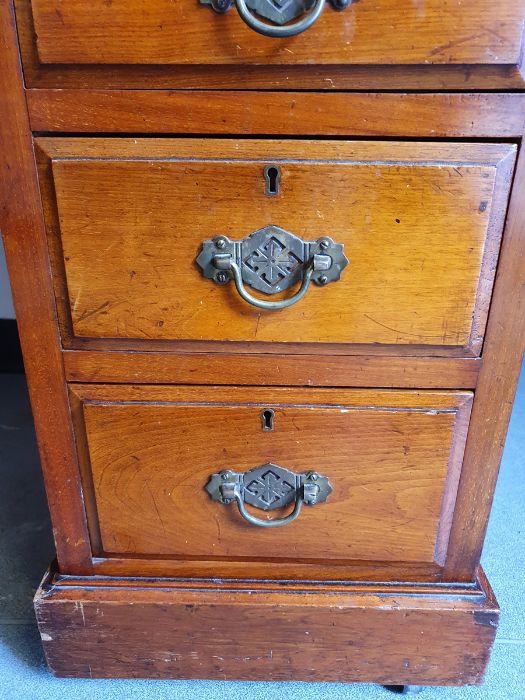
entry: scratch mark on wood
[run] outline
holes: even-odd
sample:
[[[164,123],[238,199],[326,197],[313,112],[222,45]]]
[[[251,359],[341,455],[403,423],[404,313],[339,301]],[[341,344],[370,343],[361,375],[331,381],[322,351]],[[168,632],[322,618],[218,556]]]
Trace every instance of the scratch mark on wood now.
[[[106,301],[98,307],[94,309],[89,311],[89,310],[84,312],[78,317],[77,322],[83,321],[92,316],[101,312],[111,306],[110,301]]]

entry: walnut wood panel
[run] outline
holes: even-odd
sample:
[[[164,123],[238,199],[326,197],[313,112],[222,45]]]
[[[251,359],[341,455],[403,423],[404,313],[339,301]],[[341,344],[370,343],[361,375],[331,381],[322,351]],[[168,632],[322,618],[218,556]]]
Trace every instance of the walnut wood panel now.
[[[18,53],[11,3],[1,2],[0,10],[0,91],[3,96],[0,106],[0,226],[2,230],[27,378],[49,506],[53,520],[55,543],[60,564],[85,573],[90,572],[90,549],[84,512],[79,493],[79,477],[62,361],[43,219]]]
[[[440,563],[446,550],[449,524],[448,512],[453,508],[471,402],[471,393],[285,389],[229,388],[227,398],[222,388],[75,385],[72,390],[81,403],[77,411],[79,436],[85,429],[86,445],[80,448],[86,493],[92,490],[91,525],[101,551],[112,555],[204,560],[328,562],[358,560]],[[316,470],[329,478],[334,490],[326,504],[306,509],[294,523],[270,532],[245,523],[234,508],[213,502],[203,488],[212,473],[230,468],[240,472],[270,462],[297,472]],[[274,431],[262,431],[261,411],[268,407],[275,411]],[[265,519],[275,515],[257,511]]]
[[[457,512],[451,536],[453,545],[450,551],[447,567],[448,574],[458,580],[467,580],[479,562],[516,388],[525,352],[525,155],[522,148],[520,155],[509,211],[487,337],[484,352],[484,371],[481,372],[466,451],[459,498],[461,506]]]
[[[40,139],[40,147],[49,147],[58,214],[47,183],[48,222],[55,261],[59,299],[69,294],[69,305],[62,309],[62,325],[67,334],[70,316],[74,336],[86,338],[121,338],[121,349],[128,339],[152,341],[248,341],[256,348],[267,342],[301,345],[388,345],[427,350],[428,354],[477,354],[481,346],[515,149],[511,145],[347,143],[243,141],[133,140],[92,140],[79,157],[85,141]],[[308,240],[325,234],[344,244],[350,264],[340,281],[323,288],[312,288],[303,302],[278,313],[261,311],[240,300],[231,284],[224,288],[204,279],[194,262],[202,240],[224,233],[238,239],[272,222]],[[265,196],[263,166],[270,161],[281,165],[282,194],[271,198]],[[59,286],[63,254],[67,289]]]
[[[32,127],[35,131],[140,133],[239,134],[351,136],[436,137],[493,137],[504,138],[521,137],[525,123],[525,94],[408,94],[277,92],[225,91],[97,90],[60,89],[28,91],[28,100]],[[268,113],[279,114],[278,119],[268,119]]]
[[[124,383],[130,380],[134,383],[216,384],[225,385],[241,384],[267,386],[278,385],[321,386],[404,388],[474,389],[482,362],[480,358],[441,358],[370,356],[342,356],[298,355],[209,353],[121,352],[84,351],[65,351],[64,356],[67,380],[77,382]]]
[[[462,685],[482,682],[496,630],[500,610],[483,576],[476,595],[445,588],[395,586],[390,588],[347,586],[344,592],[336,587],[304,587],[300,590],[269,590],[252,583],[237,591],[215,581],[212,591],[187,584],[185,590],[162,582],[147,586],[135,580],[132,585],[109,579],[103,583],[86,579],[68,587],[67,582],[46,577],[35,597],[35,610],[48,664],[56,676],[86,677],[211,678],[217,679],[370,682],[386,684]]]
[[[519,64],[525,6],[524,0],[466,0],[444,4],[441,0],[426,0],[424,5],[406,0],[370,0],[353,4],[342,13],[326,9],[317,24],[301,35],[285,40],[268,39],[253,32],[243,24],[235,11],[219,16],[198,4],[167,0],[114,0],[110,3],[100,0],[87,3],[82,0],[32,0],[38,54],[42,63],[79,64],[378,64]]]

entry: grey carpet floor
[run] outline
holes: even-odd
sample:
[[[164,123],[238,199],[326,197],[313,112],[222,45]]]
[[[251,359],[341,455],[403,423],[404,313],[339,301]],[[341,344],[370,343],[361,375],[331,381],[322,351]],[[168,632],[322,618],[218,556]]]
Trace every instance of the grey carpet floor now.
[[[32,611],[32,596],[43,572],[53,555],[49,523],[24,380],[20,375],[0,375],[0,700],[118,700],[168,700],[312,700],[395,699],[396,695],[380,686],[315,683],[240,683],[201,681],[123,681],[56,679],[46,670]],[[478,687],[425,689],[418,699],[453,700],[525,700],[525,522],[523,504],[525,500],[525,376],[523,376],[516,401],[482,562],[504,611],[485,685]]]

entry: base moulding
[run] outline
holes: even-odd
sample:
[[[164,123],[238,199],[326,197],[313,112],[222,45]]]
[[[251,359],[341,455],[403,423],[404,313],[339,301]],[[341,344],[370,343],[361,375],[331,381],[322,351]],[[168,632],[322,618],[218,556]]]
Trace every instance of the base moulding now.
[[[36,616],[49,668],[59,677],[211,679],[231,680],[371,682],[386,685],[461,685],[482,683],[500,616],[497,603],[482,570],[475,584],[390,584],[227,581],[60,576],[51,571],[46,574],[35,597]]]

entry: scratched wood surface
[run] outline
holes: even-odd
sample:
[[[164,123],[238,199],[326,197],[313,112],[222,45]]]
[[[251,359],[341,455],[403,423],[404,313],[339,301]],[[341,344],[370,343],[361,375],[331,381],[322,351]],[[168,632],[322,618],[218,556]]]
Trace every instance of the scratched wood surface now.
[[[445,2],[441,0],[369,0],[355,3],[342,12],[335,12],[329,6],[315,25],[303,34],[289,39],[279,40],[262,37],[244,25],[234,10],[218,16],[208,8],[182,0],[111,0],[93,0],[87,4],[84,0],[31,0],[39,57],[42,63],[75,64],[344,64],[519,64],[525,0],[469,0]]]
[[[56,675],[81,677],[214,678],[218,679],[365,682],[396,684],[462,685],[482,682],[499,618],[499,608],[481,571],[481,581],[474,591],[411,586],[372,587],[366,586],[305,586],[285,591],[251,582],[239,590],[215,581],[212,589],[172,586],[170,582],[102,581],[71,580],[59,579],[55,582],[46,577],[35,598],[36,614],[48,664]]]
[[[227,90],[82,90],[75,89],[30,90],[27,95],[32,129],[40,132],[111,133],[160,133],[230,135],[318,136],[345,137],[355,136],[405,138],[521,138],[525,123],[525,93],[478,94],[424,93],[323,92]],[[267,119],[270,111],[279,115],[278,119]]]
[[[18,34],[23,60],[26,85],[33,88],[56,87],[77,89],[82,88],[141,88],[152,90],[160,88],[205,89],[215,88],[226,89],[296,90],[311,89],[332,91],[339,90],[425,90],[490,91],[515,90],[524,88],[524,77],[519,63],[462,64],[458,63],[383,64],[379,65],[348,63],[343,65],[321,64],[236,63],[207,65],[199,64],[64,64],[42,63],[38,55],[31,0],[16,0]]]
[[[106,350],[66,350],[63,355],[67,379],[75,382],[132,383],[157,383],[200,384],[276,386],[282,385],[284,375],[288,386],[318,386],[404,388],[471,389],[475,388],[482,361],[478,358],[400,357],[369,355],[297,355],[277,353],[205,353],[201,352],[173,353],[133,350],[126,353]]]
[[[457,509],[451,535],[452,546],[447,564],[447,574],[459,580],[469,580],[472,571],[479,563],[485,534],[516,389],[525,355],[525,153],[522,147],[516,174],[498,270],[497,282],[491,309],[490,324],[484,348],[484,371],[481,372],[466,450],[459,496],[461,507]]]
[[[463,684],[481,682],[498,622],[498,607],[481,572],[476,573],[512,400],[524,349],[523,300],[524,163],[520,161],[500,256],[499,249],[516,148],[486,141],[518,141],[524,129],[523,95],[506,93],[523,89],[522,40],[525,0],[361,0],[341,14],[328,9],[310,32],[289,41],[269,41],[250,32],[232,11],[222,18],[186,0],[92,0],[9,0],[0,4],[0,82],[5,98],[0,108],[0,210],[61,573],[44,582],[35,603],[48,661],[57,675],[364,681],[391,683]],[[325,233],[341,238],[352,261],[340,284],[313,290],[301,306],[270,318],[241,306],[230,289],[213,287],[185,264],[216,225],[239,237],[271,221],[310,238]],[[310,466],[329,475],[335,489],[327,503],[306,510],[289,529],[253,533],[231,508],[212,503],[201,488],[209,473],[225,466],[247,469],[270,458],[298,471]],[[283,167],[283,194],[269,203],[260,190],[262,166],[277,159]],[[383,143],[246,140],[253,135],[379,137]],[[95,133],[237,135],[235,140],[92,138]],[[38,140],[38,179],[30,132],[84,133],[90,137]],[[262,432],[259,412],[270,405],[276,412],[275,431]],[[177,92],[155,88],[227,88],[236,92]],[[434,143],[387,143],[386,138],[442,139]],[[302,389],[307,383],[363,389]],[[231,386],[238,372],[241,384],[267,384],[269,389]],[[176,387],[175,382],[214,383],[222,386]],[[469,137],[486,143],[444,143]],[[183,577],[202,578],[197,591]],[[68,403],[67,380],[89,382],[72,386]]]
[[[445,514],[454,503],[472,394],[468,392],[400,392],[392,391],[229,388],[226,396],[223,388],[75,385],[71,392],[83,405],[76,418],[85,422],[86,446],[81,448],[85,491],[93,491],[92,531],[99,531],[101,553],[199,559],[326,561],[335,560],[441,562],[446,548],[449,523]],[[224,469],[243,471],[271,462],[296,472],[317,471],[329,478],[334,490],[326,503],[304,509],[298,520],[284,528],[265,530],[246,523],[232,507],[213,502],[204,488],[211,474]],[[275,411],[273,430],[264,432],[260,413],[268,407]],[[282,516],[289,508],[268,513],[253,511],[264,520]]]
[[[68,285],[57,290],[59,299],[70,297],[61,310],[63,330],[84,338],[120,338],[125,348],[125,340],[238,341],[257,343],[387,345],[427,349],[428,354],[477,354],[481,346],[497,256],[509,178],[515,151],[512,145],[433,144],[174,140],[38,139],[39,146],[50,153],[43,163],[43,178],[52,177],[55,195],[50,182],[44,195],[58,287],[64,274]],[[204,278],[194,262],[203,241],[223,233],[238,240],[271,222],[309,241],[326,234],[343,245],[350,264],[339,281],[321,288],[313,285],[302,302],[279,312],[262,311],[239,299],[232,283],[224,287]],[[265,194],[264,164],[274,162],[281,166],[281,195],[272,198]]]
[[[17,48],[15,19],[10,2],[0,2],[0,92],[3,97],[0,103],[0,225],[14,298],[18,328],[24,357],[24,362],[49,506],[53,521],[56,550],[60,562],[86,574],[90,569],[90,548],[84,510],[80,495],[79,477],[64,372],[45,232],[20,62]]]

